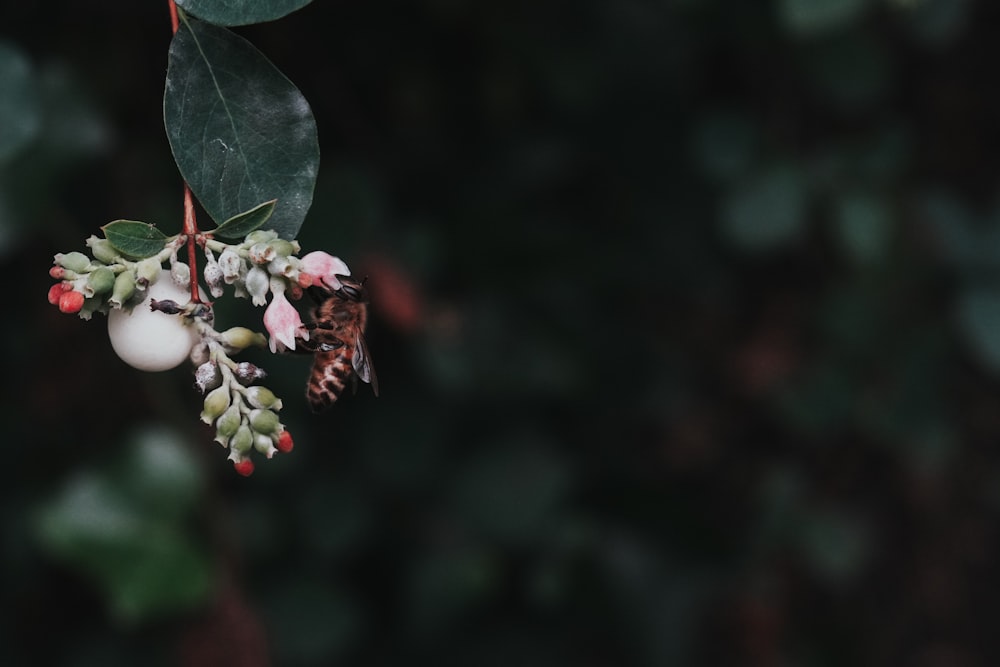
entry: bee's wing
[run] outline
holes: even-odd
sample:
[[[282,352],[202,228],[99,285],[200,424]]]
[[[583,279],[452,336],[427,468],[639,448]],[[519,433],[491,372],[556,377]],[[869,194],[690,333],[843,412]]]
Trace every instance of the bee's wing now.
[[[352,357],[352,364],[355,371],[360,379],[365,382],[371,384],[374,394],[378,397],[378,383],[376,374],[371,361],[363,334],[359,332],[356,338],[354,353]]]

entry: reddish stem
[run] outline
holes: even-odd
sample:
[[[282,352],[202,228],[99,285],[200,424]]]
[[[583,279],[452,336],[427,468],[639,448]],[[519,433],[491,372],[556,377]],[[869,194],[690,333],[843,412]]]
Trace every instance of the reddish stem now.
[[[184,218],[183,233],[187,236],[188,260],[190,275],[191,303],[201,303],[199,296],[196,247],[196,238],[198,234],[198,229],[191,190],[185,181],[184,186]],[[179,21],[178,12],[175,0],[168,0],[168,5],[171,21],[172,31],[175,35],[179,28]]]
[[[168,0],[168,3],[171,21],[172,28],[172,32],[176,33],[179,27],[179,21],[178,16],[177,7],[174,0]]]
[[[183,232],[187,237],[188,261],[190,272],[191,303],[201,303],[199,295],[196,247],[196,239],[198,231],[192,194],[189,187],[185,182],[184,187],[184,223]]]

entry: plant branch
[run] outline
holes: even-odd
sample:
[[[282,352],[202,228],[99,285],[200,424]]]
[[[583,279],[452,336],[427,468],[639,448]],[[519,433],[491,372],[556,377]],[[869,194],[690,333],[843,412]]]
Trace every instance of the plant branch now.
[[[184,181],[184,215],[183,234],[187,236],[188,262],[190,272],[191,303],[201,303],[199,295],[196,244],[196,238],[198,234],[198,230],[192,194],[189,185]],[[176,34],[179,28],[179,20],[178,11],[175,0],[168,0],[168,5],[171,21],[172,33]]]

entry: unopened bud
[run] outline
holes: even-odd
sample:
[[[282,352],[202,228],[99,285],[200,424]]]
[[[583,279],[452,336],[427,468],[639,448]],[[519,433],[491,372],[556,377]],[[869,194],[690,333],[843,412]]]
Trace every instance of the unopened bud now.
[[[277,233],[272,230],[256,230],[247,235],[244,242],[245,245],[250,246],[260,243],[266,243],[275,239],[278,237]]]
[[[60,266],[70,271],[77,273],[82,273],[87,270],[91,262],[89,258],[83,253],[74,251],[69,253],[59,253],[54,256],[54,262]]]
[[[234,374],[242,385],[248,385],[255,381],[262,379],[267,376],[264,370],[249,362],[244,361],[238,363],[234,370]]]
[[[232,284],[239,279],[240,275],[244,272],[244,268],[243,261],[237,253],[230,248],[226,248],[221,254],[219,258],[218,263],[223,272],[224,283]]]
[[[266,305],[266,297],[270,284],[268,274],[264,270],[259,267],[255,266],[247,274],[245,284],[247,291],[251,296],[253,305],[258,306]]]
[[[231,405],[219,418],[216,422],[216,426],[217,440],[224,444],[236,433],[240,426],[242,419],[240,410],[237,405]]]
[[[122,271],[115,279],[109,304],[113,307],[120,308],[133,295],[136,285],[136,275],[131,271]]]
[[[92,235],[87,239],[86,243],[95,259],[105,264],[113,264],[120,260],[118,251],[114,248],[109,240]]]
[[[277,256],[282,257],[286,257],[294,254],[298,252],[299,246],[297,242],[291,242],[280,238],[271,241],[269,245],[274,251]]]
[[[254,441],[253,445],[256,450],[270,459],[277,451],[270,436],[258,433],[254,437]]]
[[[297,270],[290,260],[287,256],[275,256],[268,264],[268,272],[273,275],[278,275],[286,277],[289,277]]]
[[[257,432],[262,434],[269,435],[275,432],[279,425],[279,419],[276,413],[270,410],[265,410],[258,409],[250,411],[249,419],[251,427]]]
[[[186,263],[179,261],[174,261],[170,267],[170,272],[171,280],[178,286],[184,288],[190,284],[190,269]]]
[[[59,310],[64,313],[78,313],[82,309],[85,298],[82,293],[74,290],[64,291],[60,296],[58,303]]]
[[[264,347],[267,343],[266,337],[261,333],[257,332],[245,327],[233,327],[220,334],[221,342],[230,350],[236,352],[241,351],[251,346]]]
[[[221,374],[217,364],[210,362],[205,362],[198,366],[194,373],[195,377],[195,384],[202,393],[215,388],[221,383]]]
[[[85,291],[91,292],[87,296],[97,295],[112,290],[115,283],[116,278],[113,271],[107,267],[100,267],[93,271],[88,276]]]
[[[254,436],[249,426],[245,424],[241,424],[237,429],[235,433],[231,438],[229,443],[230,449],[234,452],[242,455],[248,453],[254,445]]]
[[[278,450],[283,453],[288,453],[292,451],[294,444],[291,434],[286,430],[282,430],[278,436],[276,445]]]
[[[156,282],[162,270],[161,262],[156,257],[141,260],[136,266],[136,282],[143,289],[147,286]]]
[[[271,261],[276,255],[275,251],[268,243],[257,243],[250,247],[248,251],[248,256],[251,262],[255,264],[265,264]]]
[[[282,407],[282,401],[276,397],[272,391],[265,387],[261,386],[254,386],[248,388],[245,394],[248,402],[253,408],[263,409],[280,410]]]
[[[228,386],[221,386],[209,392],[204,401],[201,417],[202,421],[208,424],[213,423],[221,414],[227,410],[230,404],[230,392]]]
[[[224,292],[224,284],[225,284],[223,271],[217,262],[213,261],[207,264],[204,270],[204,275],[207,286],[213,298],[218,298],[222,296]]]
[[[254,472],[254,465],[252,460],[248,458],[233,461],[235,471],[242,476],[248,477]]]

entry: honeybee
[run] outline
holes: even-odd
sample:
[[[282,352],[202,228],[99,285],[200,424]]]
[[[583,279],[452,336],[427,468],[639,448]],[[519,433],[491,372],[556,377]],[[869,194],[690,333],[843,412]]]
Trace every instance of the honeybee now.
[[[342,393],[348,381],[355,387],[358,378],[371,385],[376,397],[378,393],[378,382],[369,354],[364,335],[367,322],[368,294],[363,280],[359,282],[348,276],[336,275],[342,286],[332,291],[317,287],[309,287],[310,294],[317,303],[312,313],[312,321],[305,325],[309,332],[309,339],[301,342],[303,351],[315,353],[305,396],[312,411],[317,413],[329,409]]]

